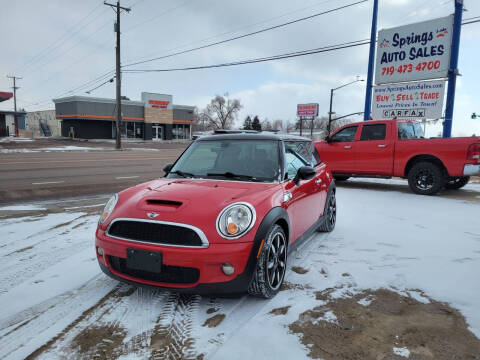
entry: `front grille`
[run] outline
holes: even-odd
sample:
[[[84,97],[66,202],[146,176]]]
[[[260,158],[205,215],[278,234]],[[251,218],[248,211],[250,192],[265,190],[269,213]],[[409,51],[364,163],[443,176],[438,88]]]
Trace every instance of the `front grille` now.
[[[128,268],[126,263],[126,259],[112,256],[108,256],[109,262],[113,269],[119,273],[124,274],[139,279],[163,283],[180,284],[192,284],[197,282],[199,278],[200,272],[197,268],[180,267],[176,266],[162,265],[162,270],[160,273],[156,273]]]
[[[139,221],[132,221],[120,220],[113,223],[108,230],[108,235],[114,237],[137,241],[170,245],[192,246],[196,246],[200,247],[204,245],[198,234],[192,229],[184,227],[157,222]]]

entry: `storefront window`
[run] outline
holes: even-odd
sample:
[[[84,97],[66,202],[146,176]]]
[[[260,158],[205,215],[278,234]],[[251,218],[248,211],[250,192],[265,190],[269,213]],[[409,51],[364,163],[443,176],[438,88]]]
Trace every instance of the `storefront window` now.
[[[178,124],[174,124],[172,130],[172,135],[174,139],[189,139],[190,137],[190,125]]]

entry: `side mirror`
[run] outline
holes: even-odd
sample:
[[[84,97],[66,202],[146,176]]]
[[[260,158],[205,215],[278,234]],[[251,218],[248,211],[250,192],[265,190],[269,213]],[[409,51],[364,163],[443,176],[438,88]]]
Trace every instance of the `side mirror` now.
[[[298,169],[296,176],[293,179],[293,181],[297,186],[299,182],[301,180],[309,180],[313,178],[316,174],[316,172],[314,168],[310,166],[303,166]]]
[[[170,164],[165,165],[165,167],[163,168],[163,172],[164,171],[166,175],[170,172],[173,166],[174,165],[170,163]]]

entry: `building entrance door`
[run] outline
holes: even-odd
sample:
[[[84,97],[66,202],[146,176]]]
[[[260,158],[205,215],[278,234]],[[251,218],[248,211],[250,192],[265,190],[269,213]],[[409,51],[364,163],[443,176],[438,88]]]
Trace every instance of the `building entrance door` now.
[[[159,141],[163,139],[163,127],[160,125],[153,125],[152,128],[152,140]]]

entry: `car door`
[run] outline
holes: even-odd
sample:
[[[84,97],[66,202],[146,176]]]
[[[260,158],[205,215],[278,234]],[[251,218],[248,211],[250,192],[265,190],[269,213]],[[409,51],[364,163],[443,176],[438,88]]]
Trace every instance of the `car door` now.
[[[363,124],[361,128],[361,133],[360,138],[355,145],[355,168],[357,169],[356,173],[360,174],[391,175],[393,171],[393,144],[390,139],[392,138],[391,133],[391,128],[390,124],[382,123],[378,123],[374,124]]]
[[[284,154],[285,160],[286,178],[283,184],[285,197],[284,200],[284,206],[289,216],[292,229],[292,235],[290,242],[294,241],[305,232],[316,222],[323,211],[322,205],[324,201],[325,196],[321,190],[322,185],[326,184],[326,181],[321,178],[325,176],[325,166],[316,166],[316,161],[313,155],[313,144],[308,141],[284,141]],[[300,180],[297,185],[292,181],[301,166],[315,166],[316,173],[312,179],[306,180]]]
[[[359,125],[354,125],[345,127],[334,134],[329,140],[326,145],[321,148],[320,156],[333,173],[342,174],[350,174],[355,172],[355,158],[354,154],[356,143],[356,135]]]

